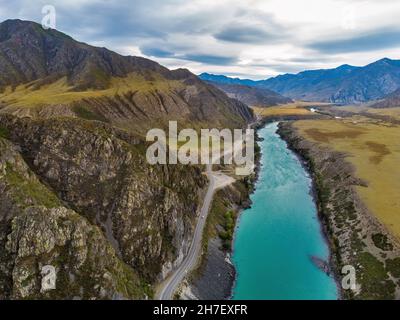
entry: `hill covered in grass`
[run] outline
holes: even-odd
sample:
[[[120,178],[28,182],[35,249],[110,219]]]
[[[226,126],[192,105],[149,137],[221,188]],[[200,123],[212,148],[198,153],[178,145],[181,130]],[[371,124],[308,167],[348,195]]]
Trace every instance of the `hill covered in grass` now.
[[[171,71],[155,62],[141,57],[123,56],[104,48],[95,47],[79,42],[64,34],[55,30],[45,30],[37,23],[18,20],[8,20],[0,24],[0,112],[35,117],[71,116],[103,121],[142,133],[147,129],[156,125],[164,125],[169,120],[177,120],[189,125],[224,127],[242,127],[253,118],[252,112],[242,103],[229,97],[217,88],[205,83],[187,70],[181,69]]]

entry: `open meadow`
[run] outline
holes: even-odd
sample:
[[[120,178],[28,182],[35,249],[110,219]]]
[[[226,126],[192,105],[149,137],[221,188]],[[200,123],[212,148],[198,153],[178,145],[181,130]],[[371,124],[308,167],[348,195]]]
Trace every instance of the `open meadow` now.
[[[375,216],[396,236],[400,239],[400,172],[399,168],[400,158],[400,126],[360,116],[350,118],[330,120],[305,120],[296,122],[295,126],[307,139],[348,155],[347,160],[355,167],[356,175],[367,183],[367,187],[357,187],[358,194]],[[393,115],[397,115],[400,109],[380,110]],[[372,110],[379,114],[379,110]]]
[[[300,101],[294,101],[296,102],[276,106],[270,107],[254,107],[252,108],[256,115],[262,117],[268,117],[291,116],[308,116],[319,115],[309,110],[312,108],[310,107],[329,106],[329,104],[323,103],[306,102]]]

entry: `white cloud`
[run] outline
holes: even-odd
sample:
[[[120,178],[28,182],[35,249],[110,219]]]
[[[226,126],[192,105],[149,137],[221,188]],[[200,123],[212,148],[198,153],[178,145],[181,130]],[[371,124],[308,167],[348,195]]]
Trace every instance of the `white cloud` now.
[[[41,21],[41,7],[46,4],[53,4],[57,10],[58,28],[79,40],[96,45],[105,46],[120,53],[136,55],[147,53],[149,57],[171,68],[186,67],[197,73],[204,72],[222,73],[258,79],[282,73],[300,71],[305,69],[334,67],[344,63],[362,65],[384,57],[399,58],[398,50],[400,45],[392,33],[400,29],[398,18],[400,14],[400,1],[394,0],[240,0],[137,0],[133,1],[83,0],[39,0],[34,2],[29,0],[0,0],[0,19],[17,18]],[[376,46],[366,45],[370,35],[372,39],[380,39]]]

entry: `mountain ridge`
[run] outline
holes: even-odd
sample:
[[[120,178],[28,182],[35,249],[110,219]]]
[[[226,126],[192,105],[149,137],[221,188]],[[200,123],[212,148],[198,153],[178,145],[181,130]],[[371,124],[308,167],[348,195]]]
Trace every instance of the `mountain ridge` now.
[[[384,58],[362,67],[353,66],[346,64],[340,66],[336,68],[330,69],[307,70],[294,74],[285,74],[263,80],[234,79],[234,83],[267,88],[287,97],[299,100],[329,102],[340,104],[358,104],[381,99],[396,90],[400,87],[400,60],[393,60],[388,58]],[[231,81],[217,75],[206,74],[204,77],[208,80],[216,79],[221,82],[229,83]]]
[[[397,90],[388,95],[381,100],[371,105],[372,108],[387,108],[400,107],[400,89],[397,89]]]
[[[232,99],[216,88],[202,81],[188,70],[182,69],[170,70],[151,60],[141,57],[123,56],[104,48],[95,47],[79,42],[56,30],[45,30],[37,23],[19,20],[8,20],[0,24],[0,93],[0,112],[32,117],[60,116],[81,117],[91,120],[105,121],[117,126],[142,134],[147,130],[156,126],[165,127],[168,120],[178,120],[185,125],[197,126],[206,125],[214,127],[243,127],[254,118],[252,111],[244,104]]]
[[[247,85],[235,84],[227,84],[210,81],[206,81],[224,92],[230,97],[238,100],[250,106],[266,107],[271,106],[275,106],[280,104],[284,104],[293,102],[293,100],[289,98],[283,96],[273,91],[266,88],[260,87],[256,87]]]

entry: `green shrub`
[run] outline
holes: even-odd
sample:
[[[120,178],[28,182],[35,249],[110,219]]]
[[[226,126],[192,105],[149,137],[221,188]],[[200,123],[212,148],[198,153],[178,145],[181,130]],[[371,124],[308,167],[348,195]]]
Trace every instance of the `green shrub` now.
[[[0,138],[5,138],[6,140],[9,136],[9,130],[6,128],[2,126],[0,126]]]
[[[390,272],[391,275],[397,278],[400,278],[400,257],[398,257],[394,259],[388,259],[386,262],[386,268],[388,272]]]
[[[380,249],[384,251],[389,251],[393,250],[393,246],[389,241],[388,237],[385,235],[381,233],[377,233],[372,235],[372,239],[375,246]]]

